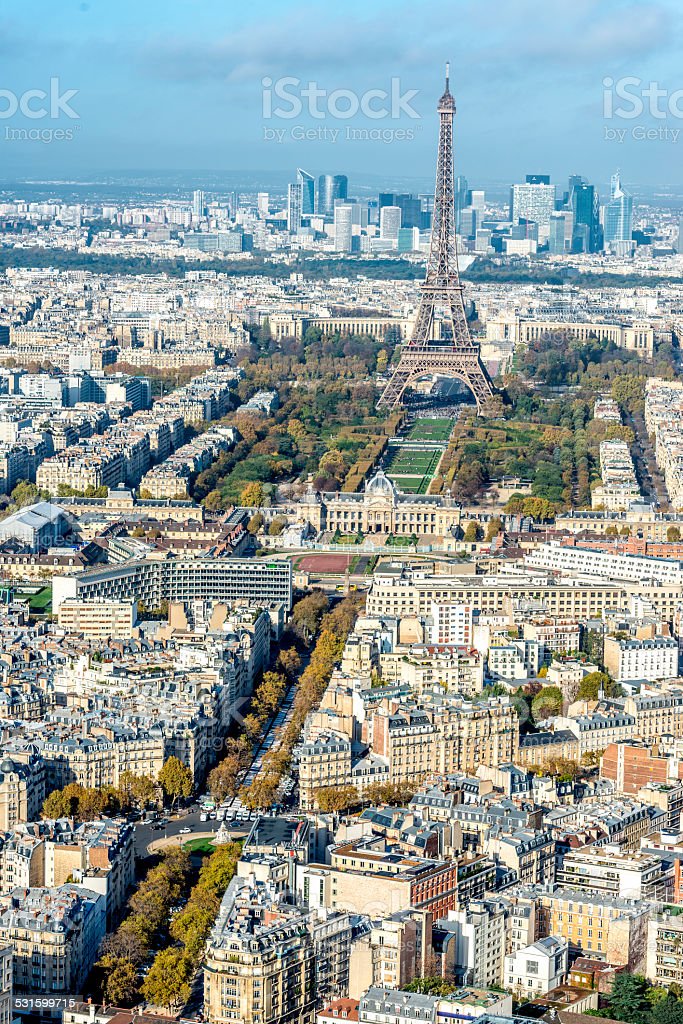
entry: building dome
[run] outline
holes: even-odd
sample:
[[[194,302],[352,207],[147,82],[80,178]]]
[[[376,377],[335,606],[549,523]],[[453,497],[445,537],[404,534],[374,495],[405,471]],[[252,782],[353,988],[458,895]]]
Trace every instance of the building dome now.
[[[379,469],[375,475],[367,482],[365,489],[366,496],[375,497],[384,497],[391,500],[396,496],[396,489],[392,481],[384,474],[383,470]]]
[[[9,758],[4,758],[0,764],[0,772],[3,774],[7,774],[11,773],[15,771],[15,766],[13,761]]]

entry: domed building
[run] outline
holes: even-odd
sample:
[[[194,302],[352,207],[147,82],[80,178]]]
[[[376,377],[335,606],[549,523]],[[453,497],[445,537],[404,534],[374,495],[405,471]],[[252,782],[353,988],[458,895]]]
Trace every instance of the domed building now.
[[[405,537],[444,536],[460,524],[461,508],[452,498],[441,495],[425,495],[403,494],[380,468],[366,483],[364,491],[351,493],[339,492],[315,492],[310,489],[304,494],[299,503],[300,515],[318,532],[326,531],[348,535],[357,534],[381,534]]]

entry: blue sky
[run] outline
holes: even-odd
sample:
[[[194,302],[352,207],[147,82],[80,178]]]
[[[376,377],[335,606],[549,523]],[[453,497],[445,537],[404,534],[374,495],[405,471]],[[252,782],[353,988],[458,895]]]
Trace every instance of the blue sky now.
[[[618,165],[626,183],[682,185],[683,130],[676,140],[661,133],[683,129],[683,99],[680,116],[605,119],[603,112],[603,80],[632,77],[672,91],[683,87],[680,57],[683,15],[675,0],[535,0],[387,2],[380,0],[347,0],[339,4],[259,0],[250,4],[227,0],[6,0],[0,7],[0,112],[7,113],[6,90],[19,97],[28,90],[50,90],[50,79],[58,79],[61,93],[77,90],[69,104],[77,119],[57,110],[55,118],[0,117],[0,178],[94,176],[126,170],[231,172],[269,170],[289,174],[296,166],[388,181],[432,176],[436,132],[435,103],[441,90],[444,61],[451,59],[452,89],[457,99],[456,168],[475,183],[518,180],[527,172],[549,172],[558,183],[575,171],[603,184]],[[285,77],[298,80],[290,95],[312,81],[327,94],[343,89],[338,104],[359,101],[370,90],[390,91],[392,78],[418,116],[338,118],[329,113],[326,97],[318,103],[320,119],[303,112],[293,118],[263,117],[263,78],[273,83]],[[14,129],[71,129],[74,138],[44,141],[10,137]],[[347,137],[347,132],[390,132],[381,139]],[[640,139],[633,128],[657,129],[658,138]],[[613,127],[627,130],[622,142],[604,136]],[[297,137],[310,128],[321,134],[309,141]],[[382,99],[372,96],[370,109],[382,106]]]

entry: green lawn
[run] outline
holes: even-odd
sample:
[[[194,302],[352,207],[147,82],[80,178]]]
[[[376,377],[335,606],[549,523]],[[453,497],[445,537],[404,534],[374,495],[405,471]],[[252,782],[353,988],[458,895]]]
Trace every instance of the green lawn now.
[[[421,418],[417,419],[406,434],[407,439],[412,440],[442,441],[446,443],[449,439],[454,425],[454,420],[450,418],[438,418]]]
[[[401,491],[408,493],[425,494],[437,468],[442,454],[439,450],[431,450],[427,451],[418,449],[394,447],[390,449],[387,458],[386,471],[387,475]]]
[[[214,844],[208,837],[199,837],[191,840],[183,844],[183,849],[191,853],[199,853],[212,854],[214,851]]]
[[[47,614],[51,612],[52,590],[52,586],[47,586],[37,587],[31,586],[24,589],[16,588],[14,592],[15,596],[18,600],[28,600],[31,612],[35,614]]]
[[[410,538],[402,536],[389,536],[386,541],[386,546],[395,547],[412,547],[413,543]]]

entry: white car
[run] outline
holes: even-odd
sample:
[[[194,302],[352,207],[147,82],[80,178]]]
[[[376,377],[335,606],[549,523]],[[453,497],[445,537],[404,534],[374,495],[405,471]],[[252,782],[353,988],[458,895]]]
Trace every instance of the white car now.
[[[192,832],[192,829],[189,827],[184,827],[179,830],[179,834],[188,834]]]

